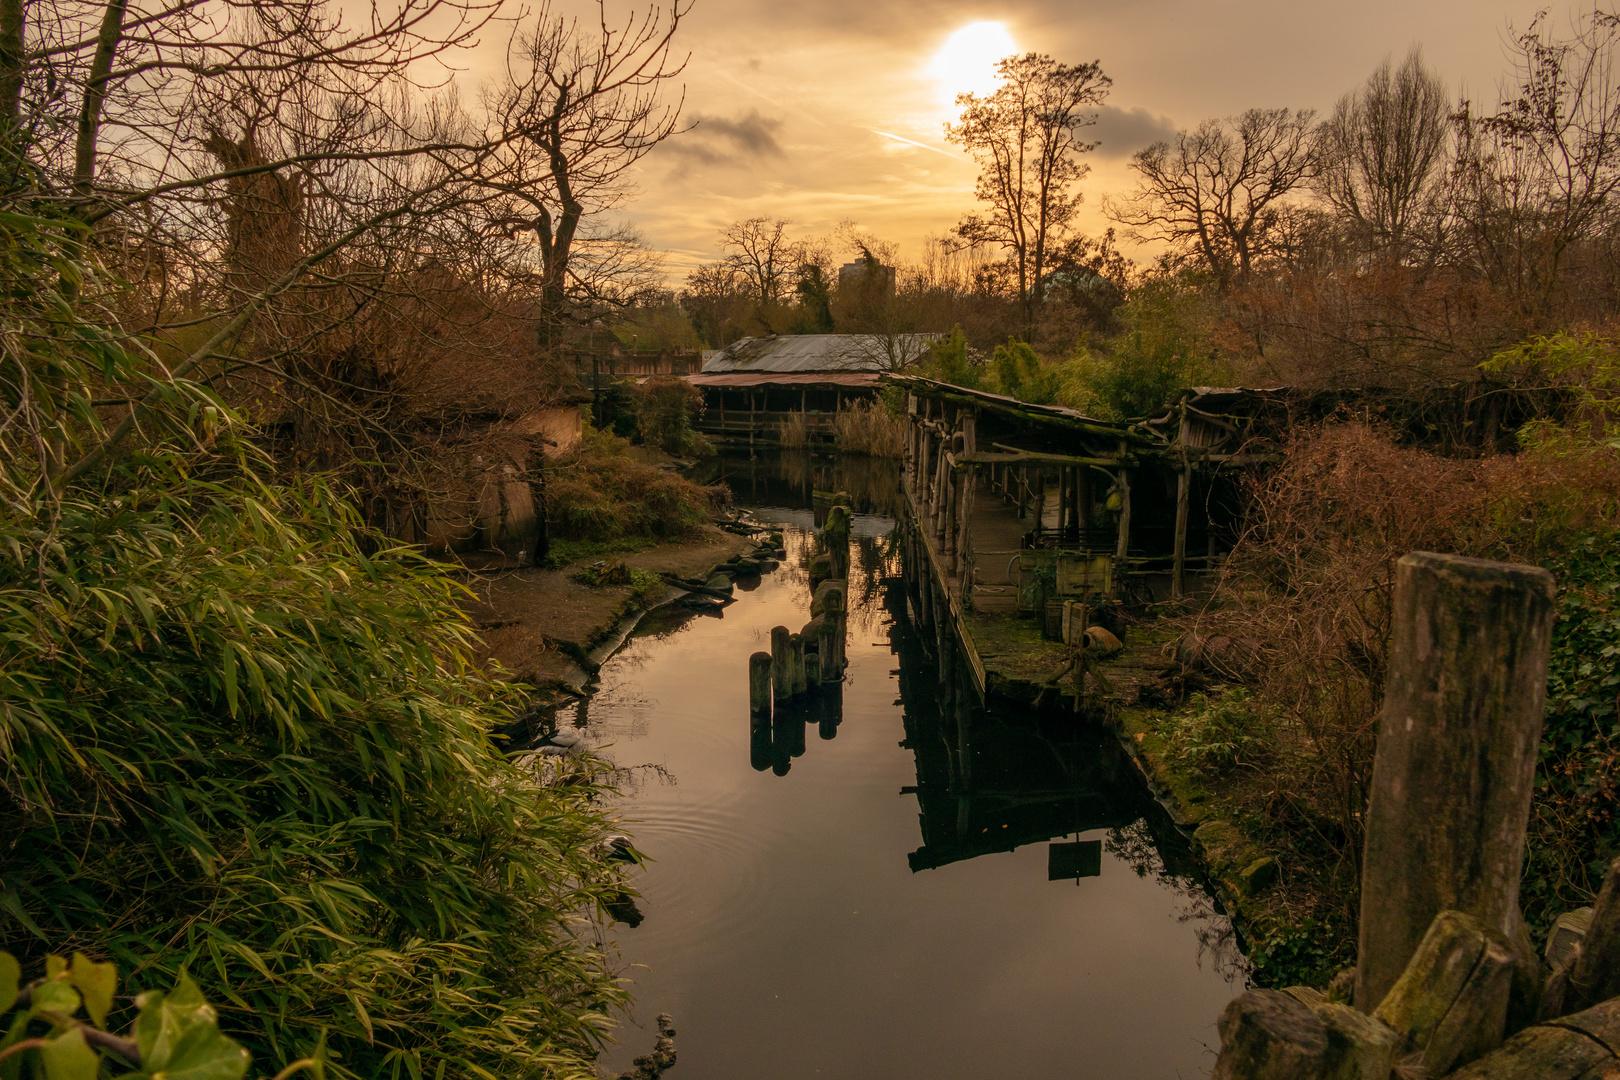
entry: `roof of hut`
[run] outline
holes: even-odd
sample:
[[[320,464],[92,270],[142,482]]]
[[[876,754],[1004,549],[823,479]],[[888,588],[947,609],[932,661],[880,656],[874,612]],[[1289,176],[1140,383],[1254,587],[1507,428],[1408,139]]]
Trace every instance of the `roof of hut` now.
[[[821,335],[782,335],[743,338],[704,360],[702,373],[743,372],[798,373],[840,371],[885,371],[915,361],[927,351],[929,343],[942,336],[937,334],[878,335],[874,334],[825,334]]]

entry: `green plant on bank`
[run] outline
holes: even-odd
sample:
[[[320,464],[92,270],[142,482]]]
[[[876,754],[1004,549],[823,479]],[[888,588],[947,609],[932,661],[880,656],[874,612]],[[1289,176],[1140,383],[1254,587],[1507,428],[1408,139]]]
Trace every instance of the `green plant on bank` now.
[[[17,1080],[25,1064],[39,1080],[95,1080],[100,1075],[117,1075],[123,1080],[240,1080],[251,1062],[247,1050],[219,1030],[216,1011],[183,971],[170,991],[147,990],[135,997],[127,1035],[116,1035],[108,1024],[108,1016],[132,1011],[117,1007],[115,964],[91,962],[76,952],[71,962],[57,955],[46,956],[44,977],[23,985],[20,965],[8,952],[0,954],[0,1075]],[[324,1076],[324,1049],[279,1071],[274,1080],[282,1080],[308,1068],[319,1080]]]
[[[597,554],[612,550],[632,550],[618,545],[680,536],[704,524],[729,497],[723,486],[703,487],[673,472],[634,458],[628,441],[588,426],[577,446],[547,464],[546,494],[548,519],[554,537],[551,564],[562,565],[570,552]],[[607,546],[571,548],[569,543]]]
[[[1233,768],[1253,764],[1275,750],[1274,721],[1269,710],[1255,702],[1245,687],[1231,686],[1214,695],[1194,694],[1183,711],[1176,714],[1168,733],[1176,758],[1211,774],[1218,774]]]
[[[702,416],[704,409],[703,395],[700,389],[680,377],[672,375],[655,375],[631,388],[639,435],[644,444],[677,456],[701,456],[713,453],[713,447],[707,437],[694,429],[694,421]]]
[[[26,964],[47,963],[44,941],[106,957],[127,971],[138,995],[182,985],[184,971],[220,1010],[222,1028],[264,1061],[296,1061],[325,1052],[336,1077],[586,1077],[623,991],[606,955],[580,930],[624,889],[620,874],[595,848],[611,823],[598,804],[600,765],[588,758],[568,765],[580,783],[560,784],[503,754],[490,734],[524,704],[520,693],[474,668],[461,587],[437,565],[366,530],[350,503],[317,479],[291,487],[264,482],[249,434],[206,388],[177,379],[88,300],[113,288],[81,252],[83,229],[19,193],[0,212],[0,270],[8,299],[0,314],[0,601],[0,941]],[[122,395],[143,405],[111,431],[91,402]]]

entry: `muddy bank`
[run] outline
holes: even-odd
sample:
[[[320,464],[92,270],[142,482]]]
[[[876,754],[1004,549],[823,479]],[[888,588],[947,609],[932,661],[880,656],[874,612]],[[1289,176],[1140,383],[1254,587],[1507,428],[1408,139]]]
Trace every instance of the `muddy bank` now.
[[[628,584],[591,586],[576,580],[581,564],[561,569],[525,568],[472,574],[469,583],[476,596],[468,612],[484,641],[476,656],[481,664],[498,667],[506,678],[536,686],[540,705],[582,692],[590,677],[626,631],[625,623],[640,613],[683,594],[672,587]],[[633,570],[701,578],[714,566],[755,547],[749,539],[707,525],[679,541],[663,543],[642,551],[612,555]]]

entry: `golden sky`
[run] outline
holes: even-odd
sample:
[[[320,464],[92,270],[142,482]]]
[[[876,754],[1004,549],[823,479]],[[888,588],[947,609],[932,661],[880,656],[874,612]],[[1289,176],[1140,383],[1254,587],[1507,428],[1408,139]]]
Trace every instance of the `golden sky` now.
[[[625,208],[653,246],[667,252],[673,284],[695,263],[716,258],[716,232],[729,221],[759,215],[789,218],[798,234],[825,233],[846,218],[899,245],[903,257],[915,257],[925,237],[944,234],[973,203],[975,168],[941,137],[954,90],[984,79],[992,51],[1009,40],[1018,51],[1040,51],[1072,64],[1097,59],[1115,82],[1093,136],[1100,141],[1086,182],[1083,229],[1101,229],[1100,195],[1132,186],[1126,163],[1131,153],[1181,127],[1255,106],[1328,109],[1390,53],[1399,60],[1414,43],[1458,93],[1491,105],[1507,65],[1503,43],[1544,5],[1558,28],[1585,5],[1558,0],[1015,0],[1003,3],[950,0],[697,0],[678,37],[687,52],[685,118],[696,126],[653,152],[637,169],[638,197]]]

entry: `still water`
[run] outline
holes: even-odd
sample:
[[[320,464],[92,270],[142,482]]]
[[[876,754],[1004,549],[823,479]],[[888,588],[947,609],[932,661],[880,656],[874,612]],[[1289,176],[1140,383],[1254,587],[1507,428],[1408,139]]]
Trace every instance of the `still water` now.
[[[715,617],[655,612],[601,672],[599,690],[563,722],[575,724],[637,779],[625,797],[622,816],[651,865],[637,872],[643,923],[611,927],[637,1003],[602,1071],[611,1076],[652,1045],[654,1016],[670,1012],[678,1030],[676,1075],[696,1080],[921,1077],[934,1079],[1203,1077],[1210,1071],[1218,1011],[1241,989],[1240,961],[1228,927],[1196,880],[1183,841],[1145,793],[1111,737],[1059,720],[985,710],[957,686],[939,681],[933,630],[912,625],[891,532],[893,477],[796,459],[722,463],[740,504],[788,529],[788,560]],[[747,695],[747,656],[768,649],[771,626],[800,627],[809,617],[808,554],[812,488],[836,486],[857,496],[846,677],[842,687],[751,731]]]

